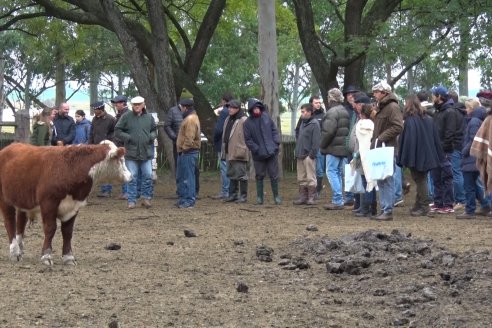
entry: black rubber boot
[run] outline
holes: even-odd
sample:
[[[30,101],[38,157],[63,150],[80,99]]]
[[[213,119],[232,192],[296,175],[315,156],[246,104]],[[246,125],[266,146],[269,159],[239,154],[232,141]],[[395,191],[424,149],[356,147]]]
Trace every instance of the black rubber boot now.
[[[236,201],[236,203],[246,203],[247,201],[248,183],[248,181],[246,180],[243,180],[239,181],[239,197]]]
[[[256,201],[256,205],[262,205],[264,201],[264,180],[257,180],[256,183],[256,194],[257,192]]]
[[[276,205],[280,205],[282,202],[282,200],[280,196],[279,195],[279,184],[278,180],[271,180],[271,187],[274,200],[274,202]]]
[[[237,200],[238,198],[238,193],[237,195],[238,189],[238,180],[232,180],[231,178],[229,188],[229,197],[224,200],[224,202],[233,202]]]

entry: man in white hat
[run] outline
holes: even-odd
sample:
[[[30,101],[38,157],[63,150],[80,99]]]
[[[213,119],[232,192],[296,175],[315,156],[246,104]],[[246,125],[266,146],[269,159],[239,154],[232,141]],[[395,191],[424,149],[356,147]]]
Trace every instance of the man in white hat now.
[[[372,89],[374,97],[377,101],[377,112],[374,119],[374,128],[371,149],[381,147],[383,142],[387,146],[394,147],[397,154],[397,138],[403,129],[403,116],[398,104],[398,100],[391,87],[387,82],[383,81],[374,86]],[[379,221],[388,221],[393,220],[393,213],[395,188],[393,175],[383,180],[379,180],[378,183],[381,212],[379,216],[372,217],[371,219]],[[375,143],[377,139],[377,144]]]
[[[135,209],[137,198],[140,196],[143,198],[142,206],[150,209],[153,196],[152,165],[152,160],[154,153],[154,141],[157,136],[156,124],[152,115],[148,113],[145,107],[145,101],[143,97],[138,96],[131,99],[132,110],[123,115],[119,120],[115,127],[115,136],[124,142],[124,146],[126,150],[125,159],[125,163],[132,175],[132,179],[128,185],[128,209]],[[140,194],[141,195],[137,195],[137,185],[141,186]]]

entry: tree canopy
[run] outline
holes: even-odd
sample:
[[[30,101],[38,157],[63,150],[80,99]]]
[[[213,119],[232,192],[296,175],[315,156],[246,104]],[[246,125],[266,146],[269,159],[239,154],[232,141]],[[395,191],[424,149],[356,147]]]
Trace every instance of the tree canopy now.
[[[75,81],[77,87],[91,89],[92,97],[107,99],[120,92],[130,95],[140,94],[146,98],[148,107],[164,120],[167,109],[175,104],[184,87],[193,94],[205,132],[210,135],[215,121],[211,108],[217,104],[225,91],[231,92],[243,101],[250,96],[260,97],[260,76],[258,56],[258,10],[256,0],[207,0],[198,2],[186,0],[16,0],[12,1],[0,0],[0,42],[2,48],[4,95],[18,94],[18,98],[27,99],[25,95],[38,106],[47,106],[38,97],[45,88],[59,85],[62,90],[67,81]],[[310,94],[319,93],[325,97],[329,88],[354,85],[367,90],[375,81],[385,79],[403,93],[415,92],[441,83],[467,94],[467,73],[469,69],[480,69],[482,88],[492,88],[491,24],[492,10],[485,0],[355,0],[339,1],[291,0],[285,1],[275,0],[279,91],[281,110],[295,110]],[[58,102],[71,97],[60,91]]]

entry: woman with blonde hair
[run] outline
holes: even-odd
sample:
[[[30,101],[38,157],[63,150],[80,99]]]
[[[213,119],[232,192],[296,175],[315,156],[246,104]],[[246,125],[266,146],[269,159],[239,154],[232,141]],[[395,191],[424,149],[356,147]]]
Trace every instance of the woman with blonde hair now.
[[[471,219],[475,218],[476,212],[476,200],[479,201],[481,209],[478,214],[483,216],[487,215],[490,210],[490,205],[487,198],[484,194],[483,184],[480,179],[480,173],[476,164],[476,158],[470,154],[471,147],[474,139],[483,122],[487,115],[485,108],[482,107],[478,99],[474,98],[465,100],[466,114],[462,154],[463,156],[461,169],[462,169],[464,181],[464,187],[466,199],[465,206],[465,212],[456,216],[456,219]]]
[[[30,144],[38,146],[46,146],[50,145],[51,135],[52,135],[51,120],[52,120],[51,115],[52,110],[49,108],[45,108],[39,113],[33,117],[33,121],[32,132],[30,139]]]

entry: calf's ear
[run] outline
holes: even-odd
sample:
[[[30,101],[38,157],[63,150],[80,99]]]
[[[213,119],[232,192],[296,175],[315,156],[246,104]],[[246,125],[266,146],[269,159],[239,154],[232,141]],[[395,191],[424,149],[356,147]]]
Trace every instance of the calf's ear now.
[[[125,154],[125,148],[121,147],[120,147],[118,148],[117,148],[110,150],[110,156],[108,156],[112,159],[117,158],[122,158]]]

